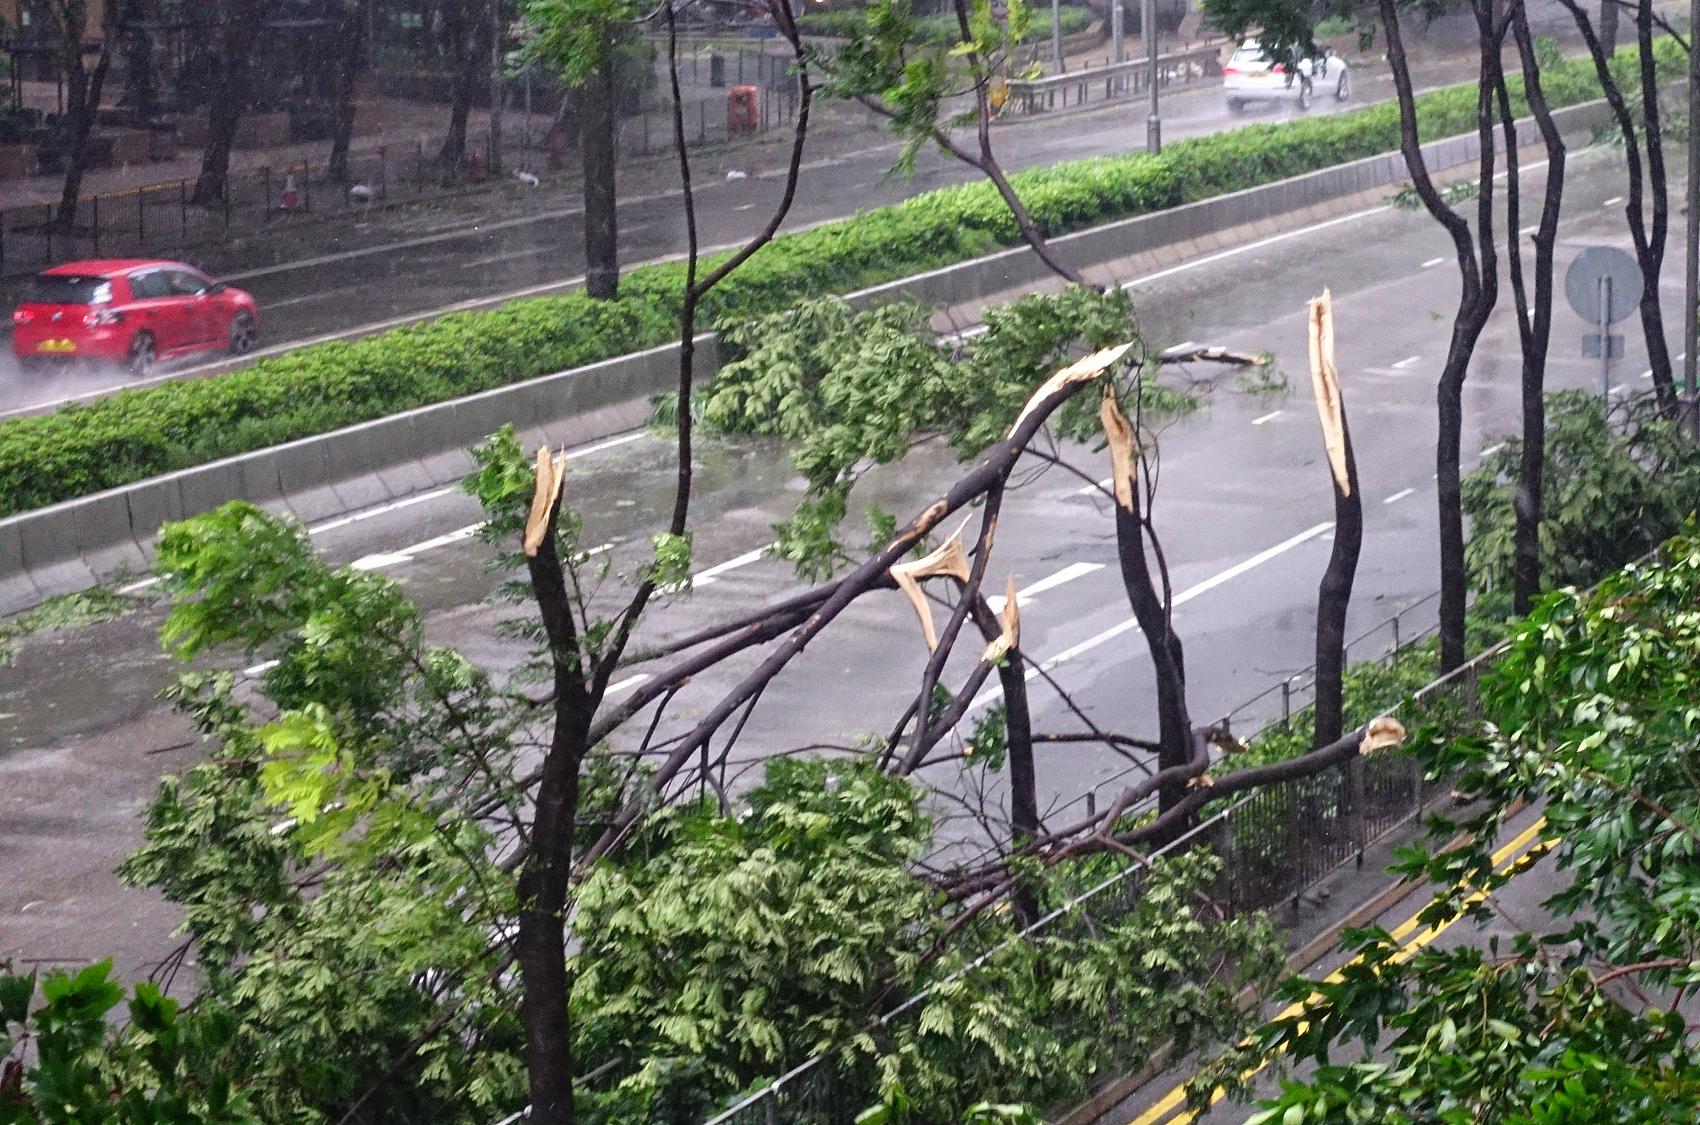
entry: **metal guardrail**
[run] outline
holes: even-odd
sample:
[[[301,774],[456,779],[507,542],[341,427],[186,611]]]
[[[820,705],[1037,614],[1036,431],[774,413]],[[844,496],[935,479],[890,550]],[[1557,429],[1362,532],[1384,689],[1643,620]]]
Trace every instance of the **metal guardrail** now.
[[[1135,96],[1149,90],[1152,70],[1146,59],[1140,58],[1034,79],[1013,80],[1007,83],[1007,93],[1002,112],[1030,115],[1070,106]],[[1220,44],[1209,44],[1161,56],[1156,61],[1155,75],[1160,88],[1189,85],[1221,74]]]

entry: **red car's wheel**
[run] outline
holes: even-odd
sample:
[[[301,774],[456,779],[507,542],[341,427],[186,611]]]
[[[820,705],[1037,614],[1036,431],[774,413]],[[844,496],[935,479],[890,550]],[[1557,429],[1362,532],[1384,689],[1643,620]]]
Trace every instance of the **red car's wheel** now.
[[[246,311],[239,311],[232,321],[229,340],[229,352],[234,355],[244,355],[254,350],[257,344],[257,329],[252,314]]]
[[[131,374],[138,377],[147,375],[153,367],[157,358],[156,346],[153,337],[144,331],[133,337],[127,356],[126,366]]]

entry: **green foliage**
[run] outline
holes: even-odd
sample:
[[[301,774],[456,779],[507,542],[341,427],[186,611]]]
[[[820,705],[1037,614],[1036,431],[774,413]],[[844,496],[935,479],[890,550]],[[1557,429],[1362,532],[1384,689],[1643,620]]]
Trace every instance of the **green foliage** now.
[[[1482,681],[1478,733],[1427,747],[1433,773],[1462,771],[1461,786],[1479,795],[1483,810],[1462,823],[1436,822],[1436,841],[1470,830],[1463,847],[1407,853],[1396,871],[1435,882],[1441,892],[1418,921],[1433,927],[1468,914],[1490,917],[1482,900],[1524,870],[1523,862],[1495,868],[1490,851],[1513,801],[1540,806],[1558,870],[1541,908],[1551,928],[1490,939],[1485,949],[1424,950],[1411,957],[1381,929],[1356,932],[1347,943],[1358,956],[1333,983],[1291,982],[1288,999],[1318,995],[1303,1011],[1269,1024],[1212,1077],[1233,1077],[1252,1059],[1282,1049],[1293,1062],[1323,1061],[1352,1039],[1383,1047],[1376,1057],[1323,1066],[1303,1082],[1288,1082],[1255,1121],[1409,1122],[1478,1119],[1535,1123],[1690,1121],[1700,1109],[1700,1062],[1680,1011],[1664,1012],[1656,998],[1700,984],[1700,758],[1693,674],[1700,659],[1700,542],[1689,532],[1664,544],[1659,560],[1610,574],[1587,594],[1569,588],[1549,594],[1511,633],[1506,651]],[[1619,976],[1636,988],[1605,985]]]
[[[832,12],[811,11],[801,14],[796,21],[805,35],[838,38],[851,38],[868,32],[869,16],[864,10],[846,9]],[[959,25],[954,12],[914,18],[907,42],[912,45],[948,46],[960,41]],[[1091,8],[1066,4],[1060,8],[1061,33],[1066,36],[1086,29],[1098,17]],[[1052,26],[1047,8],[1033,22],[1033,30],[1048,35]]]
[[[113,979],[110,960],[72,972],[55,969],[39,980],[41,1004],[34,1004],[38,976],[18,976],[0,964],[0,1124],[83,1122],[89,1125],[259,1125],[248,1095],[230,1077],[235,1066],[233,1024],[227,1013],[207,1003],[186,1012],[150,982],[137,984],[128,1005],[128,1030],[116,1032],[108,1018],[124,1000],[126,990]]]
[[[24,639],[38,634],[106,621],[122,615],[138,605],[136,600],[104,587],[95,587],[87,590],[53,597],[22,613],[0,622],[0,666],[10,665],[15,658],[18,647]]]
[[[785,313],[747,322],[728,331],[724,341],[732,356],[703,398],[705,419],[714,430],[782,437],[794,443],[793,463],[807,482],[807,493],[790,520],[778,527],[778,555],[793,562],[801,576],[817,581],[854,556],[835,534],[847,514],[851,489],[871,467],[897,462],[920,436],[943,434],[959,457],[967,459],[1003,437],[1040,382],[1083,348],[1097,348],[1137,338],[1129,296],[1118,288],[1108,293],[1072,286],[1057,295],[1032,295],[985,312],[983,334],[948,346],[927,330],[925,310],[895,303],[859,313],[837,297],[805,302]],[[1139,395],[1144,409],[1197,406],[1193,397],[1158,385],[1149,373],[1121,392],[1130,403]],[[1059,412],[1057,429],[1071,437],[1097,435],[1097,396],[1083,394]]]
[[[1438,191],[1443,203],[1454,207],[1461,203],[1478,198],[1480,194],[1479,184],[1472,180],[1463,180],[1451,184]],[[1391,196],[1386,197],[1389,205],[1398,210],[1417,211],[1425,207],[1414,184],[1408,183]]]
[[[1646,553],[1673,534],[1700,508],[1700,453],[1676,421],[1664,415],[1653,396],[1635,396],[1606,410],[1597,396],[1579,390],[1548,395],[1542,520],[1539,532],[1543,583],[1549,587],[1591,585],[1606,573]],[[1505,435],[1500,448],[1463,479],[1463,509],[1473,529],[1465,550],[1474,589],[1491,596],[1511,589],[1515,523],[1514,502],[1522,448],[1519,436]]]
[[[620,1058],[619,1077],[585,1096],[580,1107],[594,1121],[702,1120],[723,1106],[728,1096],[823,1052],[842,1077],[836,1096],[853,1104],[874,1103],[864,1121],[1023,1120],[1010,1103],[1045,1104],[1077,1095],[1115,1064],[1175,1034],[1184,1042],[1233,1027],[1236,990],[1273,972],[1278,946],[1266,924],[1254,918],[1224,923],[1193,909],[1193,897],[1214,873],[1204,857],[1157,863],[1129,912],[1095,902],[1093,918],[1067,917],[1030,940],[1014,940],[1011,920],[1002,914],[981,918],[967,943],[941,943],[952,914],[913,865],[933,844],[914,786],[857,763],[776,760],[736,818],[704,807],[669,810],[650,826],[646,859],[604,866],[580,895],[574,1014],[587,1067],[606,1057]],[[868,1016],[932,985],[918,1008],[874,1031]],[[1034,883],[1057,905],[1070,892],[1064,873],[1034,873]],[[964,975],[955,971],[983,951],[986,963]],[[1127,861],[1097,867],[1099,878]]]
[[[183,660],[236,646],[275,654],[255,710],[239,702],[230,674],[185,673],[169,694],[211,744],[208,760],[164,781],[147,814],[144,843],[120,868],[125,879],[157,888],[180,907],[199,962],[197,991],[229,1014],[232,1055],[259,1119],[334,1122],[359,1100],[369,1120],[478,1121],[512,1100],[521,1083],[512,985],[496,971],[500,950],[489,938],[514,911],[512,879],[497,866],[495,840],[476,808],[502,819],[516,814],[511,739],[524,713],[456,652],[424,646],[415,608],[391,581],[323,563],[299,527],[241,503],[166,528],[158,562],[174,604],[163,634]]]
[[[187,467],[660,344],[671,336],[685,276],[682,262],[633,269],[622,280],[621,300],[594,302],[580,294],[526,300],[493,311],[457,314],[359,340],[304,347],[218,378],[171,382],[0,424],[0,515],[12,514]],[[1043,233],[1052,236],[1270,182],[1394,149],[1398,142],[1398,108],[1384,103],[1345,113],[1245,128],[1173,142],[1159,155],[1138,152],[1026,170],[1010,178]],[[990,184],[982,182],[939,190],[775,240],[707,298],[703,316],[722,327],[744,318],[790,309],[804,298],[843,292],[974,257],[1020,241],[1013,217]],[[1422,134],[1426,139],[1473,130],[1476,89],[1471,85],[1433,91],[1418,98]],[[1599,96],[1591,68],[1568,62],[1542,75],[1554,108]],[[1681,77],[1686,57],[1672,41],[1656,43],[1658,70],[1665,80]],[[1627,79],[1637,55],[1627,47],[1613,63]]]

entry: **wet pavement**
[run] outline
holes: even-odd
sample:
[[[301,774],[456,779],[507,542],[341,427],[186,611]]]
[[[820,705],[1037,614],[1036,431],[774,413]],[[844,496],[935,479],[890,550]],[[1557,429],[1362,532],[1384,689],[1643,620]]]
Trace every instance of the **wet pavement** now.
[[[1147,339],[1160,346],[1192,341],[1272,353],[1293,384],[1286,396],[1247,396],[1221,380],[1204,411],[1172,422],[1162,434],[1157,524],[1170,565],[1195,717],[1221,714],[1310,662],[1315,589],[1328,551],[1332,505],[1305,365],[1304,300],[1329,285],[1334,293],[1340,365],[1366,502],[1366,533],[1349,635],[1428,595],[1436,585],[1432,392],[1459,286],[1445,236],[1424,214],[1378,209],[1278,241],[1213,255],[1132,288]],[[140,835],[135,819],[159,774],[186,760],[187,727],[153,700],[171,673],[151,636],[157,608],[121,620],[25,641],[15,665],[0,675],[0,954],[72,962],[112,953],[132,973],[170,949],[171,910],[149,894],[119,888],[107,872]],[[1027,472],[1007,500],[990,574],[997,589],[1011,573],[1024,591],[1023,644],[1096,723],[1134,735],[1153,734],[1152,686],[1117,576],[1107,501],[1069,474]],[[926,653],[911,608],[894,592],[866,597],[769,688],[733,757],[747,764],[799,744],[844,744],[863,732],[883,733],[917,689]],[[320,525],[313,539],[330,560],[372,567],[401,581],[424,609],[428,636],[500,671],[517,657],[497,625],[518,608],[493,604],[488,550],[460,532],[480,517],[469,497],[443,491]],[[799,586],[784,564],[758,555],[801,490],[782,449],[767,441],[706,441],[702,444],[695,506],[695,573],[711,576],[648,617],[637,646],[754,608]],[[642,560],[649,535],[663,527],[670,502],[671,449],[664,439],[638,432],[580,452],[569,465],[565,496],[585,517],[585,544],[610,546],[610,590]],[[1508,295],[1484,337],[1466,391],[1466,459],[1516,422],[1518,360]],[[1573,156],[1558,270],[1585,244],[1623,242],[1616,154],[1602,151]],[[910,517],[961,472],[937,442],[865,481],[856,499]],[[1040,760],[1041,801],[1054,810],[1102,784],[1117,792],[1127,763],[1108,753],[1071,745]],[[754,657],[700,675],[663,716],[660,736],[682,729],[733,685]],[[1578,356],[1579,321],[1563,310],[1557,314],[1549,382],[1552,387],[1593,386],[1598,367]],[[1036,682],[1032,696],[1041,729],[1078,729],[1052,691]],[[1108,474],[1103,455],[1075,446],[1063,453],[1092,480]],[[1642,352],[1631,324],[1620,375],[1639,390]],[[656,668],[635,664],[615,685],[622,692]],[[934,782],[958,792],[972,782],[938,770]]]
[[[328,336],[506,299],[578,288],[584,267],[582,211],[571,192],[530,193],[518,189],[376,214],[367,221],[336,224],[334,239],[317,227],[188,256],[195,264],[253,292],[261,308],[262,355]],[[922,152],[907,179],[890,175],[900,147],[864,117],[861,127],[845,122],[809,141],[796,199],[783,229],[794,231],[979,177],[977,172],[935,151]],[[703,247],[735,246],[759,229],[781,197],[787,147],[777,132],[755,147],[692,156]],[[1145,138],[1143,101],[1123,100],[1106,107],[1000,124],[994,135],[999,157],[1009,171],[1142,149]],[[629,265],[681,256],[686,244],[677,169],[662,159],[623,168],[619,223],[621,259]],[[135,382],[123,372],[96,368],[20,374],[9,353],[0,352],[0,417],[106,394]],[[1214,83],[1168,95],[1162,110],[1166,141],[1300,116],[1296,106],[1274,103],[1231,114]],[[1387,67],[1374,54],[1354,61],[1352,99],[1343,103],[1323,96],[1308,110],[1311,116],[1348,111],[1392,96]],[[1420,89],[1464,81],[1475,71],[1438,32],[1431,58],[1419,54],[1413,70]],[[223,357],[208,356],[171,365],[156,380],[220,371]]]

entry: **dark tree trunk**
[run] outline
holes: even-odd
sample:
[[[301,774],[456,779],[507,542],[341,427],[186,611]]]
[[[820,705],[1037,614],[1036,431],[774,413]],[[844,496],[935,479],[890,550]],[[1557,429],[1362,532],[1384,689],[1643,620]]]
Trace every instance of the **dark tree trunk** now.
[[[556,707],[551,744],[540,771],[528,852],[518,885],[520,910],[516,950],[523,986],[522,1017],[526,1034],[526,1058],[531,1106],[527,1120],[534,1125],[571,1125],[574,1120],[572,1034],[569,1009],[570,982],[566,965],[566,915],[580,787],[580,774],[594,702],[586,689],[577,636],[554,531],[560,503],[557,496],[549,512],[549,530],[527,568],[552,655]]]
[[[1654,387],[1660,402],[1667,410],[1675,409],[1676,399],[1670,354],[1665,342],[1658,293],[1668,219],[1665,171],[1659,125],[1656,76],[1650,47],[1653,27],[1651,3],[1645,0],[1637,7],[1637,39],[1642,49],[1640,81],[1644,103],[1638,123],[1609,67],[1609,56],[1579,0],[1559,0],[1577,25],[1589,49],[1597,78],[1623,138],[1627,177],[1627,190],[1624,211],[1635,255],[1645,282],[1639,309]],[[1648,187],[1652,188],[1652,230],[1648,231],[1646,213]],[[1638,125],[1645,130],[1647,147],[1645,170]]]
[[[198,206],[224,205],[228,198],[229,162],[238,123],[249,99],[250,62],[258,40],[265,11],[251,0],[225,0],[213,12],[217,49],[212,51],[213,79],[209,102],[209,138],[191,201]]]
[[[586,271],[586,290],[592,298],[611,300],[617,296],[619,273],[617,239],[616,180],[617,168],[614,73],[610,29],[603,27],[599,42],[599,56],[579,92],[583,178]]]
[[[1512,27],[1525,80],[1525,94],[1541,134],[1548,164],[1540,220],[1534,238],[1534,300],[1531,308],[1524,282],[1518,245],[1520,189],[1513,120],[1508,89],[1502,79],[1497,91],[1507,143],[1507,223],[1510,275],[1516,306],[1521,352],[1521,447],[1514,507],[1513,611],[1520,616],[1528,614],[1541,589],[1540,526],[1544,509],[1544,457],[1545,441],[1544,376],[1551,333],[1555,242],[1564,186],[1566,148],[1546,102],[1526,9],[1520,4],[1512,12]],[[1605,1],[1615,11],[1614,0]]]
[[[1335,742],[1343,732],[1343,678],[1345,667],[1345,634],[1348,614],[1363,538],[1362,502],[1355,461],[1343,400],[1339,405],[1338,417],[1343,454],[1344,483],[1335,477],[1330,457],[1330,478],[1334,496],[1335,522],[1334,537],[1329,559],[1319,586],[1315,643],[1314,749]],[[1337,381],[1333,393],[1339,394]]]
[[[1602,47],[1608,55],[1616,51],[1620,16],[1619,0],[1601,0],[1599,16],[1599,36]]]
[[[343,27],[342,54],[338,61],[339,68],[332,148],[327,166],[327,175],[332,182],[344,184],[351,182],[349,154],[357,113],[356,97],[359,73],[366,47],[367,22],[364,12],[356,7],[346,11]]]
[[[471,106],[480,86],[486,63],[486,21],[479,17],[476,0],[461,0],[448,6],[447,13],[449,34],[457,52],[458,69],[454,86],[448,131],[437,158],[439,166],[447,173],[462,167],[468,160],[468,122]]]
[[[84,73],[78,50],[74,46],[67,54],[67,61],[76,56],[74,68],[68,65],[66,78],[67,108],[64,142],[64,179],[56,219],[57,226],[68,229],[76,225],[87,156],[87,144],[96,119],[110,62],[110,48],[104,46],[92,73]],[[77,39],[80,47],[80,30]]]
[[[132,23],[150,21],[153,17],[154,0],[130,0],[113,22],[111,31],[118,37],[124,62],[124,88],[119,100],[119,105],[132,109],[144,121],[153,117],[156,111],[156,92],[153,42],[150,33],[129,28]]]
[[[1147,642],[1155,673],[1159,732],[1159,770],[1183,765],[1191,758],[1192,741],[1185,689],[1184,655],[1180,638],[1174,633],[1167,599],[1157,592],[1146,552],[1144,526],[1135,485],[1133,507],[1115,506],[1117,551],[1124,586],[1133,614]],[[1179,802],[1185,793],[1184,783],[1167,785],[1159,792],[1160,807],[1166,809]]]
[[[1437,390],[1438,436],[1436,454],[1437,503],[1441,580],[1439,619],[1442,675],[1465,662],[1467,589],[1460,479],[1462,423],[1462,388],[1476,344],[1497,300],[1497,263],[1493,238],[1492,210],[1494,151],[1492,94],[1499,69],[1500,48],[1483,0],[1476,0],[1481,78],[1477,107],[1480,192],[1475,243],[1468,223],[1444,201],[1435,187],[1421,151],[1412,84],[1395,0],[1378,0],[1400,112],[1401,150],[1416,190],[1426,209],[1447,231],[1453,242],[1461,276],[1461,293]]]
[[[1659,100],[1659,88],[1653,51],[1655,26],[1652,0],[1641,0],[1637,8],[1636,31],[1640,53],[1639,66],[1651,212],[1651,229],[1635,246],[1644,281],[1639,309],[1653,380],[1662,403],[1674,410],[1676,399],[1672,359],[1666,342],[1659,289],[1668,231],[1669,201]]]

